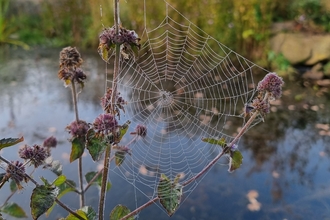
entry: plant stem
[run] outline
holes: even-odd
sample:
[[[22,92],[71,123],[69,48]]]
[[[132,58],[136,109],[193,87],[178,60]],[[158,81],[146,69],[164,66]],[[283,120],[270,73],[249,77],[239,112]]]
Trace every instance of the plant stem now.
[[[250,118],[244,126],[232,141],[228,144],[227,148],[223,149],[223,151],[216,156],[207,166],[196,175],[182,184],[182,186],[185,186],[189,184],[197,179],[201,176],[215,164],[227,151],[227,149],[230,149],[238,140],[245,132],[247,129],[255,119],[260,113],[257,110]]]
[[[145,208],[154,203],[158,200],[159,200],[159,197],[155,197],[155,198],[149,201],[136,209],[120,219],[121,220],[125,220],[132,216],[136,215],[138,213]]]
[[[72,210],[67,206],[59,200],[56,198],[55,197],[55,202],[67,211],[76,217],[81,220],[85,220],[86,219],[82,217],[78,214]]]
[[[78,160],[78,173],[79,177],[80,195],[79,193],[80,201],[80,207],[84,207],[85,205],[85,200],[83,184],[83,180],[82,165],[82,157],[79,157]],[[78,108],[77,101],[77,94],[75,85],[75,81],[73,80],[71,84],[72,86],[72,96],[74,109],[75,115],[75,119],[78,124],[79,122]]]
[[[106,190],[108,175],[109,170],[110,162],[111,146],[109,144],[106,149],[104,163],[102,179],[101,190],[99,204],[99,220],[103,220],[104,218],[104,208],[105,204]]]
[[[71,91],[72,91],[73,107],[74,105],[75,118],[78,123],[79,121],[78,109],[77,102],[77,95],[76,90],[75,83],[73,80],[71,84],[72,88]]]
[[[104,209],[106,193],[106,189],[110,164],[111,146],[107,146],[105,154],[104,165],[102,177],[102,181],[101,188],[99,206],[99,220],[103,220],[104,218]],[[111,112],[114,116],[115,114],[115,104],[116,100],[115,100],[117,92],[117,77],[119,73],[120,50],[120,45],[116,43],[116,49],[114,65],[113,81],[112,85],[111,106]],[[120,34],[119,33],[119,2],[118,0],[114,0],[114,19],[116,35]]]

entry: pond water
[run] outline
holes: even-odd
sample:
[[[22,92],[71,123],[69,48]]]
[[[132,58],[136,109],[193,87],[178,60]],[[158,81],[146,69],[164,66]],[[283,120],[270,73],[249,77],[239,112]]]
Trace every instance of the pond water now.
[[[192,219],[320,219],[330,219],[330,107],[330,95],[319,90],[303,88],[299,82],[292,83],[286,80],[283,96],[279,102],[274,103],[272,110],[263,123],[258,124],[247,132],[240,142],[240,149],[244,158],[242,167],[233,173],[228,173],[225,159],[218,162],[203,178],[189,195],[184,197],[184,202],[176,213],[170,218],[175,220]],[[31,51],[11,50],[3,52],[0,57],[0,138],[24,136],[24,144],[32,145],[36,143],[42,143],[45,138],[54,135],[59,143],[56,149],[52,151],[53,158],[61,160],[64,166],[64,174],[76,180],[76,161],[71,166],[68,161],[70,146],[67,141],[69,137],[64,128],[74,119],[70,90],[57,78],[59,50],[44,50],[40,49]],[[99,57],[96,51],[85,51],[81,53],[85,61],[83,68],[88,76],[88,82],[79,97],[79,106],[80,118],[90,122],[103,111],[98,103],[104,92],[105,78],[105,64]],[[148,199],[129,183],[113,173],[109,173],[112,187],[107,196],[106,213],[109,213],[116,204],[120,203],[134,210],[137,201],[141,204]],[[154,204],[139,213],[139,219],[170,219],[165,212]],[[28,184],[10,200],[16,202],[26,210],[30,210],[28,202],[33,188],[33,184]],[[92,186],[87,194],[87,204],[96,208],[98,201],[98,189]],[[1,155],[10,160],[17,160],[17,150],[22,144],[0,151]],[[61,198],[73,209],[79,208],[78,197],[72,193]],[[89,156],[84,155],[84,172],[95,171],[99,165],[91,160]],[[37,170],[33,175],[35,179],[43,176],[52,180],[56,176],[47,170]],[[54,219],[67,214],[62,208],[56,207],[48,219]],[[0,205],[9,194],[7,184],[0,190]],[[44,215],[40,219],[47,219]]]

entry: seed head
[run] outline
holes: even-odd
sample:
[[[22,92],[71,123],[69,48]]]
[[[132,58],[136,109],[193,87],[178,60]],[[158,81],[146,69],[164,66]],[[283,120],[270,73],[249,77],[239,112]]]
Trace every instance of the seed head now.
[[[76,48],[74,47],[69,47],[71,46],[65,48],[64,47],[60,53],[60,68],[66,68],[64,67],[71,68],[75,68],[79,67],[82,63],[83,61],[80,54]]]

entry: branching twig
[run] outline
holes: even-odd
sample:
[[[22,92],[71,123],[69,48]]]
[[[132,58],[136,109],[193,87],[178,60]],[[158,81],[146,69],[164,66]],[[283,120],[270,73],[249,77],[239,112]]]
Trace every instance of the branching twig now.
[[[85,219],[78,214],[72,210],[67,206],[60,201],[56,198],[55,197],[55,202],[66,210],[70,213],[76,217],[81,220],[83,220]],[[38,182],[34,180],[34,179],[24,172],[23,174],[25,178],[29,179],[31,182],[37,186],[39,186]],[[3,158],[0,154],[0,160],[1,160],[8,164],[8,165],[11,164],[12,166],[16,166],[7,160],[8,159]],[[15,168],[19,169],[18,167]]]

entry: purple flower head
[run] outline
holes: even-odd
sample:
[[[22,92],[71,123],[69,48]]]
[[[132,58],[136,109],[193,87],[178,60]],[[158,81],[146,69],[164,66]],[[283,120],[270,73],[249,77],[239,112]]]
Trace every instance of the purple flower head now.
[[[136,134],[142,137],[145,137],[147,134],[147,127],[143,125],[137,125],[137,127],[135,129]]]
[[[77,121],[79,122],[75,121],[71,122],[71,124],[66,127],[66,128],[70,134],[74,137],[85,137],[89,128],[89,126],[87,122],[82,120]]]
[[[254,108],[256,110],[262,114],[260,115],[264,115],[269,113],[270,111],[270,105],[268,100],[263,100],[258,97],[253,100],[252,105]]]
[[[282,91],[282,87],[284,83],[283,79],[280,77],[275,73],[268,73],[263,79],[263,80],[258,83],[257,89],[259,92],[263,92],[266,91],[270,93],[271,93],[272,97],[273,97],[276,99],[281,97]]]
[[[238,145],[236,144],[234,144],[232,145],[230,150],[232,151],[236,151],[238,149]]]
[[[8,164],[8,165],[6,169],[6,175],[12,179],[13,180],[14,180],[18,187],[19,185],[20,187],[20,182],[22,182],[24,180],[26,183],[28,180],[25,176],[25,169],[24,164],[18,161],[11,161],[11,164]]]
[[[51,148],[55,148],[57,144],[57,141],[55,137],[53,136],[51,136],[44,140],[43,145],[44,147]]]
[[[105,135],[109,134],[115,130],[118,126],[118,123],[116,119],[113,115],[109,114],[105,113],[107,114],[101,114],[95,119],[93,123],[93,127],[96,133],[97,134],[102,136]]]
[[[43,164],[46,158],[50,156],[49,151],[45,148],[38,145],[34,145],[33,147],[30,147],[26,145],[24,147],[19,150],[19,155],[22,159],[29,160],[31,164],[37,167]]]

